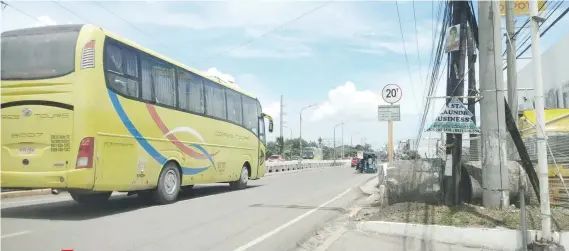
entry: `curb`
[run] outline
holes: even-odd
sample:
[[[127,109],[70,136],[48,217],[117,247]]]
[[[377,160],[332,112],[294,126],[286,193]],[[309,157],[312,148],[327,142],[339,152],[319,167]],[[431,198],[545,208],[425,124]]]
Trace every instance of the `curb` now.
[[[393,236],[399,236],[405,238],[414,238],[424,240],[457,245],[468,247],[498,250],[519,250],[522,246],[521,230],[517,230],[500,228],[466,228],[436,225],[428,225],[394,222],[372,221],[365,221],[357,224],[357,230],[365,232]],[[566,248],[569,248],[569,232],[553,233],[553,238],[555,242],[560,244]],[[531,241],[540,239],[540,231],[532,230],[528,230],[528,236],[527,241]]]
[[[36,189],[34,190],[15,191],[9,192],[5,192],[0,194],[0,198],[3,199],[9,198],[26,197],[24,196],[42,195],[51,194],[51,189]]]

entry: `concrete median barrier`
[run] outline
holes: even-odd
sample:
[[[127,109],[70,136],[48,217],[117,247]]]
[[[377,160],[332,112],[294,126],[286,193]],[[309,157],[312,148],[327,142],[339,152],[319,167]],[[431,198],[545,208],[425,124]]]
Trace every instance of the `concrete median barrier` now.
[[[296,161],[272,162],[267,162],[265,171],[268,173],[286,172],[295,170],[299,170],[317,168],[333,166],[350,166],[350,160],[304,160],[300,161],[296,160]]]

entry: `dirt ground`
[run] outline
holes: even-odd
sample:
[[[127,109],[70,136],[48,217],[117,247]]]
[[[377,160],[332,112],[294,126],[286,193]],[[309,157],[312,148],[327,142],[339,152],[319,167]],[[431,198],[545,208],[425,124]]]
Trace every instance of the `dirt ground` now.
[[[490,228],[499,227],[503,227],[513,229],[521,229],[520,220],[520,209],[514,207],[504,210],[490,210],[479,206],[466,204],[455,208],[450,208],[446,206],[436,205],[429,205],[424,203],[410,202],[391,204],[383,208],[375,207],[367,207],[360,211],[357,220],[376,221],[385,221],[442,225],[455,226],[486,227]],[[555,231],[565,231],[569,230],[569,208],[552,207],[552,225]],[[526,213],[528,229],[540,229],[540,220],[539,207],[534,205],[528,205]]]

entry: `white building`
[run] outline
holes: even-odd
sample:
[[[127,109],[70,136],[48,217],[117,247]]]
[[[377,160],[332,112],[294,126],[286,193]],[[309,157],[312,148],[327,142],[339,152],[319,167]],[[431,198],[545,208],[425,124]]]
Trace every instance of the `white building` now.
[[[542,53],[542,75],[544,88],[545,108],[569,108],[569,72],[568,68],[569,54],[569,32],[555,44]],[[518,73],[518,88],[534,88],[534,80],[533,61],[522,68]],[[533,90],[518,90],[518,102],[520,111],[529,109],[533,109],[532,103],[529,101],[534,99],[534,94]],[[524,97],[528,100],[524,102]]]

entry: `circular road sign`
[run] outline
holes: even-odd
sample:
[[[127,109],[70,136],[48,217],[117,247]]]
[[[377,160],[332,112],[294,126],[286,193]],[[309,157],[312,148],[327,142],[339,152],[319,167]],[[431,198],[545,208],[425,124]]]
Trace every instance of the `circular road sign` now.
[[[384,87],[382,91],[382,97],[385,102],[391,104],[396,103],[400,101],[402,96],[402,90],[398,85],[394,84],[389,84]]]

